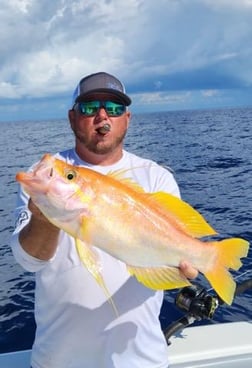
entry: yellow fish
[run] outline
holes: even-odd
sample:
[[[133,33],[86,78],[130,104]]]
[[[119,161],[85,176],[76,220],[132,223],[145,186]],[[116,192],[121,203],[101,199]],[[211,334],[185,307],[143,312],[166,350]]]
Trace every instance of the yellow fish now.
[[[23,172],[17,173],[16,178],[44,215],[54,224],[68,233],[75,238],[78,252],[83,262],[109,296],[103,280],[98,260],[93,245],[125,263],[130,273],[146,286],[155,289],[171,289],[191,284],[180,272],[178,267],[181,260],[186,260],[204,275],[221,298],[225,303],[232,304],[235,288],[235,283],[228,269],[238,270],[242,265],[240,258],[247,256],[249,245],[248,241],[238,238],[233,238],[220,241],[202,241],[198,238],[216,234],[215,230],[209,225],[199,213],[188,204],[173,196],[163,192],[153,193],[145,193],[139,186],[128,179],[122,179],[124,171],[104,175],[87,168],[72,166],[47,154],[34,168],[32,172]]]

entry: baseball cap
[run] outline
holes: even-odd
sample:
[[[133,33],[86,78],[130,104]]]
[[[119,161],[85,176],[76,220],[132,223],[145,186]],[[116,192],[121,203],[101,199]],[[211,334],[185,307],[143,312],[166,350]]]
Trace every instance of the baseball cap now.
[[[127,106],[131,105],[131,100],[126,94],[125,88],[122,82],[121,82],[114,76],[104,72],[99,72],[87,76],[81,79],[76,88],[73,95],[73,104],[84,100],[89,98],[95,93],[108,93],[117,97]]]

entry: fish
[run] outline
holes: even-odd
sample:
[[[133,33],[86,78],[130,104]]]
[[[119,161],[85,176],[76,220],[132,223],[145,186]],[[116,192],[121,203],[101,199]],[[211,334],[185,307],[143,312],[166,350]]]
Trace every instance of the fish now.
[[[51,223],[68,233],[75,239],[76,248],[81,260],[105,292],[107,296],[111,298],[102,276],[102,267],[95,246],[126,264],[129,273],[145,286],[155,290],[166,290],[184,287],[192,283],[180,272],[179,265],[182,260],[186,261],[203,274],[212,287],[223,301],[228,304],[232,304],[236,285],[235,281],[229,269],[238,270],[242,265],[241,258],[246,257],[249,249],[249,242],[241,238],[231,238],[220,240],[212,239],[217,233],[198,211],[189,204],[177,197],[165,192],[148,193],[140,186],[127,176],[127,169],[113,172],[104,175],[89,168],[71,165],[49,154],[45,154],[30,172],[17,172],[16,179],[31,198],[35,204]]]

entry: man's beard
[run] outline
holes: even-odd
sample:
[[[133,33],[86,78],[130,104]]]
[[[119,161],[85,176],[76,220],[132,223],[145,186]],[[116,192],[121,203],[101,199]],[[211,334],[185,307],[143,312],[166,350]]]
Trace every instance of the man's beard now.
[[[112,152],[116,148],[122,143],[126,134],[126,130],[122,135],[118,136],[111,142],[100,140],[95,141],[91,139],[88,139],[77,131],[74,131],[75,136],[78,141],[83,145],[84,145],[87,150],[93,153],[102,155],[105,154]]]

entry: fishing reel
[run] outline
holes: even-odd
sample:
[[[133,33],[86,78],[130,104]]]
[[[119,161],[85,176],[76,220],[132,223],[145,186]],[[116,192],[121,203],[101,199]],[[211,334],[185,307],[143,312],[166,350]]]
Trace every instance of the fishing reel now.
[[[192,316],[197,320],[206,319],[212,318],[219,304],[219,300],[217,296],[210,295],[205,289],[197,285],[191,285],[180,290],[176,297],[175,301],[175,305],[180,309],[188,313]]]
[[[195,284],[181,289],[177,295],[175,300],[175,304],[178,308],[184,312],[186,312],[185,315],[180,318],[172,323],[163,331],[168,345],[171,345],[170,339],[172,336],[181,331],[185,328],[191,325],[196,321],[200,321],[202,319],[210,319],[213,317],[214,313],[218,306],[224,303],[221,298],[216,295],[210,295],[205,289],[198,285]],[[240,284],[236,286],[235,296],[240,294],[246,291],[252,287],[252,279],[249,279]]]

